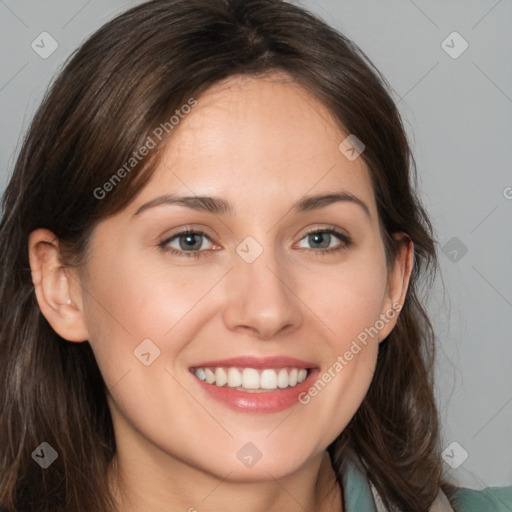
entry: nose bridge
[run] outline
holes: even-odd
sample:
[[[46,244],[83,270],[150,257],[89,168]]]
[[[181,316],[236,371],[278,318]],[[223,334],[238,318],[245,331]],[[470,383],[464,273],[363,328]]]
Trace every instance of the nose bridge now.
[[[286,263],[279,259],[279,253],[275,248],[271,234],[265,238],[265,244],[259,242],[253,237],[247,237],[237,246],[233,270],[228,276],[227,304],[225,310],[225,320],[229,327],[236,330],[245,328],[257,332],[262,338],[270,338],[286,327],[292,326],[297,327],[301,321],[301,315],[298,302],[292,291],[291,273],[286,271]]]

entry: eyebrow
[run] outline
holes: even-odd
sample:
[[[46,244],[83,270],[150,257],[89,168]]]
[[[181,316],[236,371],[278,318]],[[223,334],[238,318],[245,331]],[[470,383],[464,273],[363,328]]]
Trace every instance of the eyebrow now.
[[[177,205],[182,206],[199,211],[205,211],[217,215],[234,215],[235,210],[229,202],[220,198],[208,196],[190,196],[162,195],[147,202],[139,207],[133,216],[137,216],[144,211],[157,206],[166,205]],[[293,205],[291,209],[293,213],[301,213],[316,210],[338,202],[347,202],[355,204],[362,208],[366,215],[371,218],[370,210],[366,204],[356,196],[349,192],[345,191],[334,193],[305,196]]]

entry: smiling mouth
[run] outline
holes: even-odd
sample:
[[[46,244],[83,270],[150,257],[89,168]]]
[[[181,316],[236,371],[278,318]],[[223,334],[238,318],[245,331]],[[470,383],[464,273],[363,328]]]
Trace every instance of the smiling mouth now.
[[[205,383],[218,387],[231,388],[240,391],[245,391],[251,393],[257,393],[277,391],[293,388],[304,381],[310,373],[312,369],[306,368],[288,367],[259,369],[247,367],[195,367],[190,370],[196,378]]]

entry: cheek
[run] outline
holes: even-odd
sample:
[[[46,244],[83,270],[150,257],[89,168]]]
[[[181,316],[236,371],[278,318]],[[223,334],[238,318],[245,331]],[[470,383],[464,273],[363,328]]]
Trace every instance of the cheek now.
[[[166,364],[174,361],[183,347],[204,322],[206,316],[204,306],[198,307],[211,288],[223,275],[224,269],[211,269],[207,272],[191,267],[166,265],[165,258],[149,265],[146,258],[142,256],[138,258],[98,259],[91,264],[90,273],[93,277],[86,285],[88,293],[84,295],[84,312],[90,335],[90,342],[101,370],[108,382],[117,381],[134,363],[134,353],[143,341],[149,339],[166,357]]]
[[[94,292],[90,316],[100,316],[102,323],[111,324],[113,329],[129,333],[133,341],[146,337],[161,338],[194,307],[211,287],[211,279],[203,272],[179,266],[165,266],[166,261],[148,264],[147,260],[142,256],[138,258],[119,259],[114,262],[102,261],[91,273],[94,277],[90,287]]]
[[[301,399],[305,407],[310,408],[310,415],[315,418],[315,422],[327,429],[325,437],[334,439],[345,427],[356,412],[363,400],[372,381],[379,346],[376,325],[380,315],[387,282],[387,275],[384,258],[379,259],[379,254],[376,250],[377,257],[361,257],[334,270],[325,268],[308,277],[308,284],[302,287],[306,302],[326,327],[325,346],[320,348],[324,351],[324,365],[315,382]]]
[[[332,347],[338,352],[346,350],[351,340],[375,324],[380,315],[386,290],[387,276],[385,261],[377,251],[367,257],[363,254],[353,258],[345,264],[321,267],[308,271],[300,281],[299,295],[315,315],[322,321],[328,332]]]

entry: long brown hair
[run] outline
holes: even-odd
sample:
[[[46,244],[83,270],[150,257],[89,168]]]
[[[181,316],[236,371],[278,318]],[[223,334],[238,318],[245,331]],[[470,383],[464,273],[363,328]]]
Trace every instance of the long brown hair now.
[[[213,84],[234,74],[259,75],[283,70],[326,105],[345,132],[355,134],[366,146],[363,156],[371,174],[389,264],[393,261],[396,249],[391,234],[405,231],[415,244],[415,262],[406,299],[395,328],[380,346],[376,370],[370,389],[351,422],[328,448],[341,486],[340,465],[348,450],[354,450],[366,464],[367,474],[387,505],[393,502],[405,510],[426,511],[441,487],[449,489],[441,479],[438,417],[433,395],[432,368],[434,353],[434,333],[419,296],[419,285],[432,281],[437,265],[432,227],[415,191],[416,168],[399,113],[389,93],[390,85],[358,46],[308,12],[281,0],[154,0],[133,8],[102,27],[80,47],[51,86],[31,124],[3,198],[0,241],[0,505],[7,511],[115,511],[115,506],[105,477],[116,448],[111,417],[105,396],[105,385],[88,342],[71,344],[57,335],[43,316],[36,301],[27,254],[28,234],[41,226],[56,234],[64,250],[62,265],[80,265],[86,255],[90,234],[97,223],[125,207],[150,178],[168,133],[118,181],[112,177],[156,131],[180,107]],[[59,453],[50,470],[42,470],[32,459],[32,453],[44,441]]]

